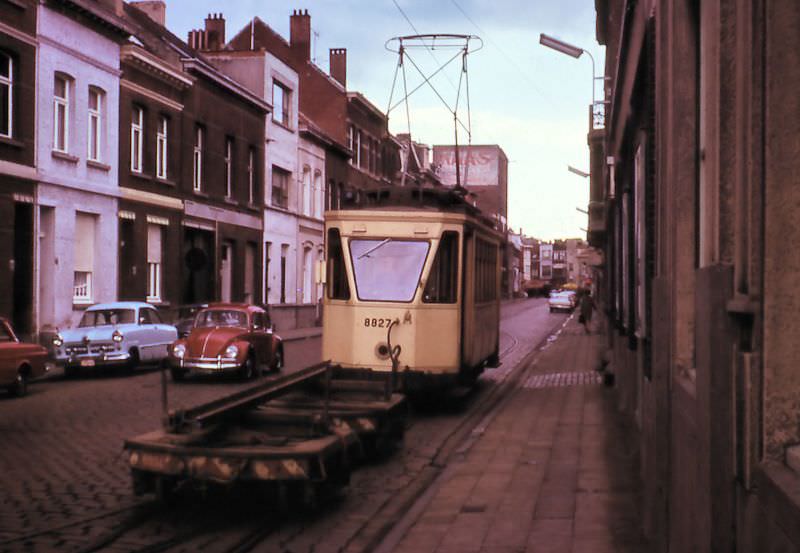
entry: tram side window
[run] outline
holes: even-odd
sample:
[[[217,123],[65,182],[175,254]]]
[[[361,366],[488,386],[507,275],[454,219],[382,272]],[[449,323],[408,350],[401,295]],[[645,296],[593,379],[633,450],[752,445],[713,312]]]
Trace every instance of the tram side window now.
[[[423,303],[455,303],[457,299],[458,273],[458,233],[453,231],[446,231],[442,235],[436,255],[428,279],[423,296]]]
[[[498,253],[496,245],[479,239],[476,241],[475,250],[475,303],[493,301],[497,299],[497,255]]]
[[[350,293],[345,266],[345,262],[342,244],[339,229],[333,228],[328,230],[327,243],[328,241],[327,271],[328,295],[329,299],[350,300]]]

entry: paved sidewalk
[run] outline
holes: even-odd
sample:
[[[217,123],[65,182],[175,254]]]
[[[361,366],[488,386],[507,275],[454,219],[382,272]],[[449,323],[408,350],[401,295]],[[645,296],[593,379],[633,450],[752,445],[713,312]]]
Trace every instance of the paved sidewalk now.
[[[603,386],[597,371],[604,336],[586,334],[573,318],[555,341],[545,348],[491,418],[480,425],[471,447],[451,462],[424,498],[429,502],[421,508],[393,550],[398,553],[476,553],[480,552],[581,553],[638,553],[648,551],[640,538],[638,469],[635,438],[613,406],[613,389]]]

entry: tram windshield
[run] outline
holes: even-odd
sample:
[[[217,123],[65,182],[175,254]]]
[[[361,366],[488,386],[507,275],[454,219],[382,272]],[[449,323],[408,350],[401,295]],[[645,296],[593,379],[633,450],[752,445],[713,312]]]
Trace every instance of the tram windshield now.
[[[357,293],[360,300],[409,302],[413,299],[430,246],[428,241],[411,241],[391,239],[351,239],[350,244]]]

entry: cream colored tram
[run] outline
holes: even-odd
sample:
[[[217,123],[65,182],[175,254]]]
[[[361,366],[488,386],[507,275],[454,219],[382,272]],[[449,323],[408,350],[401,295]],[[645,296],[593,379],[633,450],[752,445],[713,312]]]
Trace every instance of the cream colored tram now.
[[[372,193],[370,205],[326,212],[326,282],[323,315],[323,358],[342,366],[345,370],[391,372],[394,358],[397,364],[398,384],[407,391],[472,384],[486,366],[497,366],[499,341],[501,244],[502,237],[488,220],[456,194],[449,191],[394,190]]]

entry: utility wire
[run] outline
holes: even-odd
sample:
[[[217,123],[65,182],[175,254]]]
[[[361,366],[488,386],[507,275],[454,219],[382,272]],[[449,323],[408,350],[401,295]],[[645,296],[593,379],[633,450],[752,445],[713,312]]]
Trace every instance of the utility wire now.
[[[513,58],[504,51],[490,36],[482,27],[475,22],[456,0],[450,0],[453,4],[470,23],[477,28],[481,35],[486,37],[487,41],[492,44],[505,59],[509,63],[513,66],[516,71],[525,78],[534,90],[553,107],[557,107],[551,97],[546,94],[536,83],[534,79],[522,68],[515,62]]]

